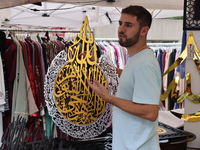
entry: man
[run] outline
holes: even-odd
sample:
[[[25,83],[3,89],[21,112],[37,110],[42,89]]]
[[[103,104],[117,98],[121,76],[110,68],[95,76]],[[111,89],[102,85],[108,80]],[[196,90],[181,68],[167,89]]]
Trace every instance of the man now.
[[[157,131],[158,125],[158,108],[160,96],[161,82],[161,77],[160,68],[158,62],[153,54],[152,50],[147,47],[146,41],[146,37],[150,27],[152,19],[151,14],[147,10],[140,6],[130,6],[123,9],[119,23],[118,34],[119,40],[119,44],[127,48],[128,52],[129,58],[123,71],[117,68],[117,71],[120,77],[118,90],[115,98],[108,93],[107,89],[96,80],[93,80],[93,84],[87,79],[89,86],[100,96],[106,101],[114,105],[113,116],[113,139],[112,146],[113,150],[159,150],[159,139]]]

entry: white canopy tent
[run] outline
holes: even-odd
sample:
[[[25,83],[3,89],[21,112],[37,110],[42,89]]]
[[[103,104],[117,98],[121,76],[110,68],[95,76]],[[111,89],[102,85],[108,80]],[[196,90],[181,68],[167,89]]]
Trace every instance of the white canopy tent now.
[[[63,3],[77,5],[93,5],[97,6],[116,7],[125,7],[129,5],[141,5],[148,9],[165,9],[178,10],[182,10],[183,8],[184,0],[150,0],[152,1],[146,0],[115,0],[115,2],[107,2],[107,0],[89,0],[91,1],[83,0],[16,0],[3,0],[5,1],[0,1],[0,9],[5,8],[22,5],[25,4],[39,2],[43,1],[50,2]]]
[[[21,4],[41,1],[39,0],[35,0],[29,1],[21,0],[17,1],[13,0],[9,0],[5,1],[0,1],[0,8],[8,8],[6,9],[0,9],[0,19],[1,17],[0,23],[1,27],[9,27],[22,28],[25,26],[29,28],[42,28],[63,27],[67,27],[67,29],[78,29],[81,27],[83,20],[86,14],[88,17],[91,28],[92,27],[113,24],[118,22],[120,15],[121,8],[132,4],[141,5],[148,9],[152,14],[153,18],[161,18],[181,16],[183,15],[183,0],[178,0],[174,1],[170,0],[166,1],[162,0],[150,0],[152,1],[144,0],[139,1],[131,0],[116,0],[116,2],[108,2],[104,0],[99,1],[97,0],[88,1],[84,0],[76,0],[78,1],[70,0],[49,0],[42,2],[42,6],[32,4],[20,5]]]

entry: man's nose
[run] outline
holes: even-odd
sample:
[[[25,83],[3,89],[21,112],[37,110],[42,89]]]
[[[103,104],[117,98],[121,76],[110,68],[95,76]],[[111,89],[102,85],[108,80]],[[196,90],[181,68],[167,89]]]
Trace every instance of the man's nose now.
[[[122,26],[119,26],[118,31],[121,32],[125,33],[125,30],[124,25],[120,25]]]

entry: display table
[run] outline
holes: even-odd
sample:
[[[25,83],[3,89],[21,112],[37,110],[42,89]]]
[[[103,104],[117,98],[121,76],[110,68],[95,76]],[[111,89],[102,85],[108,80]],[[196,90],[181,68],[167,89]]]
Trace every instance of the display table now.
[[[187,142],[193,141],[196,137],[193,133],[187,132],[170,126],[163,123],[159,122],[159,127],[158,129],[160,146],[161,150],[187,150]],[[96,138],[85,141],[76,141],[81,143],[83,149],[80,150],[110,150],[112,149],[112,134],[108,134],[108,136],[104,137]],[[78,147],[80,148],[80,144],[76,143]],[[85,149],[83,148],[87,146],[88,149]],[[91,149],[88,148],[91,147]]]
[[[41,140],[38,141],[37,136],[38,130],[35,135],[27,133],[25,139],[33,138],[34,140],[30,142],[25,141],[21,142],[21,133],[23,133],[24,132],[19,132],[18,136],[13,136],[13,131],[17,131],[16,130],[15,126],[19,131],[25,131],[25,121],[21,122],[21,123],[18,121],[13,124],[17,124],[17,126],[10,125],[8,129],[6,129],[2,138],[2,144],[0,148],[0,149],[5,150],[14,150],[15,147],[18,150],[36,150],[34,149],[43,150],[47,149],[50,150],[111,150],[112,148],[112,131],[108,129],[106,133],[105,131],[101,136],[91,139],[85,140],[80,140],[76,139],[75,141],[69,141],[65,139],[61,139],[57,138],[47,137],[43,134]],[[194,134],[169,126],[163,123],[159,122],[158,131],[161,150],[187,150],[187,142],[193,141],[196,137]],[[15,141],[14,143],[12,142]]]
[[[161,150],[187,150],[187,142],[189,142],[195,140],[196,138],[195,134],[178,129],[172,127],[167,125],[160,122],[159,123],[159,129],[158,127],[159,138],[160,146]]]

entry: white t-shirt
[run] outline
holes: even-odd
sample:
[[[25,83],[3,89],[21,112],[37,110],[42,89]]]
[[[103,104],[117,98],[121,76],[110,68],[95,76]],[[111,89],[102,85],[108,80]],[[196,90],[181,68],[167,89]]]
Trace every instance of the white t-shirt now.
[[[118,90],[116,94],[117,97],[135,102],[135,103],[159,105],[160,96],[161,88],[161,74],[159,64],[153,53],[152,49],[145,49],[140,52],[129,58],[123,71],[120,77],[119,85]],[[159,139],[157,131],[158,125],[158,119],[154,122],[152,122],[130,114],[114,106],[113,119],[113,139],[112,146],[113,150],[160,150],[159,143]]]

